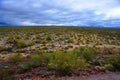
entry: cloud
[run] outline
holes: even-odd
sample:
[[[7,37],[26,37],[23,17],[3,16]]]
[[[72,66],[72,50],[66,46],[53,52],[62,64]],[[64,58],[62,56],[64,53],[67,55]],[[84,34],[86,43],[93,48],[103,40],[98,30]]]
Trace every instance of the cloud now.
[[[32,21],[23,21],[25,22],[20,22],[21,25],[39,25],[39,24],[31,22]]]
[[[106,18],[120,18],[120,7],[116,7],[118,8],[113,8],[110,10],[109,10],[105,13],[104,13],[106,16]]]
[[[101,0],[103,1],[97,0],[58,0],[57,3],[57,5],[60,5],[73,10],[77,11],[86,10],[86,9],[90,10],[103,9],[103,8],[106,9],[109,7],[109,8],[115,6],[117,4],[117,0],[108,0],[110,1],[106,0]],[[108,4],[110,5],[107,5]]]
[[[92,26],[111,26],[109,27],[119,26],[120,24],[120,4],[119,0],[81,0],[0,0],[0,22],[12,25],[71,25],[78,26],[83,25]]]

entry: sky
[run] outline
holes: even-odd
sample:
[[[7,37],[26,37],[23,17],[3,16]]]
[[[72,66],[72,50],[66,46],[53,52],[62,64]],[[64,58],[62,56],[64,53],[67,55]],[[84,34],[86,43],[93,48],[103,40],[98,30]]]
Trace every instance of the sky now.
[[[0,0],[0,26],[30,26],[49,25],[58,25],[73,26],[90,26],[109,27],[120,27],[120,0]]]

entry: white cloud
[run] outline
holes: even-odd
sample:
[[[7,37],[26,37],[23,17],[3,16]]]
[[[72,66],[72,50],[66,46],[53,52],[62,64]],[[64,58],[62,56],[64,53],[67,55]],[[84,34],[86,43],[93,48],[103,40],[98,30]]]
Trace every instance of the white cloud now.
[[[110,8],[105,11],[95,11],[94,13],[99,16],[103,15],[101,20],[105,20],[114,19],[119,19],[120,17],[120,7],[113,7],[115,8]]]
[[[49,9],[44,11],[45,13],[54,14],[60,12],[56,9]]]
[[[106,18],[120,18],[120,7],[116,7],[118,8],[113,8],[109,10],[105,13],[104,13],[106,16]]]
[[[21,25],[41,25],[30,21],[24,21],[22,22],[18,23]]]
[[[76,11],[80,11],[86,9],[92,10],[90,9],[94,10],[99,9],[105,9],[115,6],[117,4],[117,0],[58,0],[57,3],[57,5],[60,5],[65,7],[68,8],[72,9]],[[54,0],[54,1],[55,1],[56,0]]]
[[[59,23],[43,23],[41,24],[30,21],[27,20],[27,21],[20,22],[19,24],[21,25],[25,25],[26,27],[26,25],[33,26],[43,25],[48,26],[57,25],[61,26],[65,24]]]
[[[120,8],[118,0],[60,0],[58,1],[57,2],[58,7],[59,6],[63,6],[64,7],[71,11],[76,12],[84,12],[91,11],[92,13],[92,10],[95,15],[96,16],[92,17],[94,20],[94,17],[96,21],[97,19],[100,20],[100,19],[103,20],[111,19],[116,18],[120,18]]]

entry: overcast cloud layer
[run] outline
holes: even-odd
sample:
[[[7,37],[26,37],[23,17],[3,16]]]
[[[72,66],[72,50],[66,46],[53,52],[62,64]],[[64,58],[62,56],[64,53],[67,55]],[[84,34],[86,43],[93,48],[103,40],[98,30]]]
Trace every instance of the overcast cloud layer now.
[[[0,0],[0,25],[21,25],[63,25],[82,26],[95,26],[112,27],[120,27],[120,1],[118,0]]]

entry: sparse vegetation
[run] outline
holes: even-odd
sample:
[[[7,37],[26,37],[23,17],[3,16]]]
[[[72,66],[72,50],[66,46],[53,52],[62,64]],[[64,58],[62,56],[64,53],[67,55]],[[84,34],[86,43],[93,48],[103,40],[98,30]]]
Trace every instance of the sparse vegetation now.
[[[83,49],[85,50],[81,51],[81,55],[88,61],[90,61],[94,59],[95,57],[95,50],[91,48],[87,48],[89,49]]]
[[[19,73],[23,73],[29,70],[31,68],[26,64],[18,64],[17,67],[18,67],[18,71]]]
[[[76,54],[82,58],[83,58],[87,61],[92,61],[90,60],[94,59],[95,55],[95,50],[93,48],[89,48],[81,47],[79,49],[75,49],[74,48],[73,53]]]
[[[8,57],[8,61],[12,63],[16,63],[14,64],[21,62],[22,61],[22,57],[21,54],[12,54],[14,55],[11,55]]]
[[[32,77],[29,75],[42,77],[51,76],[56,76],[73,75],[77,76],[75,75],[81,74],[78,76],[85,75],[89,76],[90,74],[103,73],[111,71],[111,72],[120,71],[120,29],[113,29],[103,28],[105,29],[99,28],[89,28],[81,27],[83,28],[75,27],[11,27],[0,27],[0,79],[8,79],[14,77],[26,77],[26,75],[30,77]],[[13,71],[13,75],[11,70],[16,70],[14,71],[16,72]]]
[[[107,62],[113,66],[115,68],[119,70],[120,70],[120,55],[115,55],[108,57]]]
[[[88,64],[87,64],[85,60],[78,57],[77,55],[70,52],[66,53],[63,53],[59,51],[57,51],[53,53],[51,59],[50,57],[50,61],[48,65],[51,69],[52,68],[56,69],[59,73],[64,74],[68,74],[76,70],[84,70]]]
[[[13,74],[15,74],[15,71],[11,69],[4,69],[0,71],[0,80],[14,80],[15,78]]]
[[[34,55],[30,55],[29,58],[29,66],[34,67],[41,66],[42,64],[43,58],[42,54],[32,54]]]
[[[7,51],[5,52],[10,52],[11,50],[11,48],[10,47],[6,48],[7,47],[0,46],[0,52]]]

